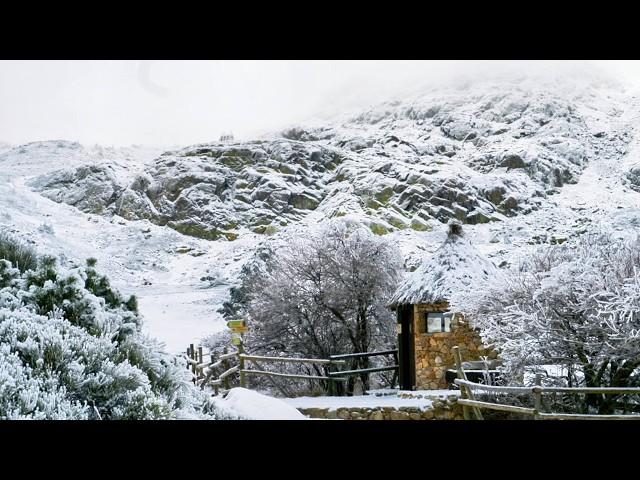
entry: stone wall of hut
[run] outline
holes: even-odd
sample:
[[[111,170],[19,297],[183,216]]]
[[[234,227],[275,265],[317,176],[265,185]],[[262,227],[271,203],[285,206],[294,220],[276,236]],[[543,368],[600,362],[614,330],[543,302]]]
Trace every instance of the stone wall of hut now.
[[[420,304],[414,305],[414,322],[416,389],[444,389],[449,388],[445,375],[446,369],[455,368],[455,361],[452,348],[459,345],[463,361],[480,360],[482,356],[497,358],[496,352],[483,347],[479,334],[469,326],[462,315],[455,314],[451,323],[451,332],[433,333],[419,333],[419,323],[427,312],[443,312],[448,310],[448,303],[438,304]]]

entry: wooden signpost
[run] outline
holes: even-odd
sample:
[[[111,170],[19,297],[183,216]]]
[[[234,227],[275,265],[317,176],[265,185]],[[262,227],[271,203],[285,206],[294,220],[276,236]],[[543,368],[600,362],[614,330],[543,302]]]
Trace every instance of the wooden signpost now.
[[[227,325],[234,334],[240,334],[247,333],[249,330],[246,324],[245,320],[232,320],[227,322]]]
[[[244,388],[246,387],[246,383],[244,371],[244,360],[242,356],[244,349],[242,339],[242,334],[247,333],[249,330],[246,324],[245,320],[239,319],[237,320],[231,320],[227,322],[227,325],[230,329],[232,333],[232,344],[238,348],[239,358],[240,386]]]

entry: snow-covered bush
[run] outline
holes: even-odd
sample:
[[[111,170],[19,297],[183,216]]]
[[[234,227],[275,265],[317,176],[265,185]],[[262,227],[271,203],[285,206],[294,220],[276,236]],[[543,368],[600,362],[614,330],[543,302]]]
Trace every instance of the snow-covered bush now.
[[[95,271],[95,261],[90,260],[86,267],[62,268],[54,257],[40,257],[35,268],[21,273],[7,259],[0,259],[0,419],[159,419],[182,418],[220,418],[220,412],[208,396],[193,385],[188,370],[177,358],[165,352],[159,343],[141,332],[141,319],[137,312],[135,298],[126,299],[110,287],[108,279]]]
[[[504,362],[506,379],[518,383],[531,383],[533,371],[555,372],[542,382],[573,386],[606,387],[640,386],[640,241],[615,240],[603,233],[586,237],[559,245],[542,248],[527,258],[518,269],[488,290],[468,297],[463,308],[472,315],[484,341],[495,346]],[[573,395],[573,402],[585,411],[592,407],[602,413],[622,408],[622,399],[612,395],[603,396],[587,395],[586,399]]]
[[[265,271],[250,278],[245,286],[248,303],[247,314],[250,330],[246,343],[247,348],[253,353],[321,358],[340,353],[365,352],[395,346],[396,340],[393,316],[385,304],[396,285],[402,262],[394,245],[359,225],[338,220],[317,228],[306,230],[287,239],[267,261]],[[358,358],[351,361],[350,368],[366,368],[370,366],[368,358]],[[308,374],[325,375],[324,369],[309,366]],[[362,375],[362,382],[369,387],[368,375]],[[354,380],[352,376],[347,389],[352,390]],[[280,372],[285,367],[278,365]]]
[[[3,232],[0,232],[0,259],[5,259],[11,262],[14,266],[22,271],[36,267],[36,252],[22,242],[17,240]]]

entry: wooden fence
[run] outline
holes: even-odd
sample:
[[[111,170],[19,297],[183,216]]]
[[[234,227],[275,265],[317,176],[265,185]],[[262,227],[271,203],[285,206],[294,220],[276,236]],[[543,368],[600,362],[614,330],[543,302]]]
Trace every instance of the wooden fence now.
[[[245,353],[242,344],[238,345],[238,350],[225,351],[218,359],[214,359],[214,354],[209,352],[205,353],[202,347],[195,348],[192,343],[187,350],[187,364],[194,376],[194,383],[203,388],[207,386],[213,387],[216,395],[229,389],[230,385],[230,379],[237,373],[239,377],[239,383],[240,387],[246,387],[246,375],[267,376],[274,387],[286,396],[291,396],[285,387],[272,380],[276,378],[284,378],[316,380],[329,382],[330,395],[339,390],[335,388],[336,383],[346,382],[349,376],[386,371],[395,371],[393,382],[395,382],[398,370],[397,357],[398,350],[336,355],[331,356],[327,359],[277,357],[250,355]],[[261,363],[284,363],[326,365],[329,371],[326,375],[309,375],[273,372],[264,369]],[[341,371],[337,367],[347,364],[347,359],[377,356],[382,355],[394,355],[395,364],[391,366]],[[253,368],[247,368],[249,363]]]
[[[536,375],[535,385],[531,387],[515,386],[498,386],[481,384],[469,381],[462,366],[459,348],[454,346],[453,350],[458,376],[453,382],[460,387],[461,397],[457,402],[463,406],[464,419],[471,419],[472,411],[476,419],[484,419],[480,410],[485,409],[528,415],[534,419],[579,420],[640,420],[640,414],[623,415],[558,413],[543,412],[542,394],[555,393],[615,395],[630,394],[640,395],[640,388],[595,388],[573,387],[541,387],[541,375]],[[492,402],[478,401],[474,395],[479,392],[501,394],[508,394],[531,395],[534,407],[530,408],[518,406],[501,404]]]
[[[210,386],[214,389],[216,396],[220,391],[221,386],[226,392],[230,387],[230,378],[235,374],[240,372],[240,364],[232,365],[238,359],[239,351],[235,350],[229,351],[225,348],[222,354],[216,360],[214,354],[210,352],[204,353],[201,346],[196,349],[192,343],[187,350],[187,365],[191,370],[194,377],[193,382],[202,388],[206,386]],[[210,361],[205,361],[205,357],[210,358]]]
[[[335,362],[340,360],[345,361],[348,359],[359,358],[367,358],[375,356],[392,355],[394,359],[394,364],[389,366],[368,368],[345,370],[337,370],[332,372],[328,372],[328,376],[332,378],[344,378],[350,376],[358,376],[364,373],[368,374],[373,373],[389,371],[393,371],[394,373],[391,383],[391,387],[394,387],[398,377],[399,366],[398,359],[398,349],[392,349],[394,350],[378,351],[362,353],[345,354],[333,355],[328,357]],[[334,394],[333,388],[329,394]]]
[[[288,363],[301,364],[324,365],[336,365],[345,363],[345,360],[317,359],[282,357],[275,357],[261,356],[242,354],[240,357],[242,364],[242,372],[246,375],[258,375],[267,376],[274,387],[276,387],[284,396],[291,396],[291,392],[288,391],[287,388],[273,380],[275,378],[284,378],[328,381],[330,386],[330,391],[333,391],[334,382],[341,382],[347,379],[343,377],[333,377],[321,375],[307,375],[299,374],[281,373],[265,370],[260,363]],[[249,369],[244,362],[248,362],[258,369]]]

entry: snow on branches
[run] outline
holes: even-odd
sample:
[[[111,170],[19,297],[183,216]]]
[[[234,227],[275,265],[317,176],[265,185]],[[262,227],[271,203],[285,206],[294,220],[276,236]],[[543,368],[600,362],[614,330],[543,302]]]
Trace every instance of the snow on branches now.
[[[609,386],[636,386],[640,380],[640,240],[626,241],[613,239],[607,233],[587,236],[560,245],[543,247],[523,260],[519,268],[513,270],[501,281],[495,282],[490,289],[468,297],[460,308],[471,314],[485,342],[494,345],[499,351],[510,379],[523,382],[525,371],[547,365],[562,366],[563,375],[556,381],[573,386],[584,385],[592,387]]]
[[[247,343],[251,351],[278,354],[283,352],[306,357],[325,358],[332,354],[370,351],[374,349],[395,346],[394,319],[386,304],[397,283],[402,264],[400,256],[394,245],[357,224],[337,220],[316,228],[298,232],[284,240],[267,262],[265,271],[249,280],[247,288],[249,300],[247,314],[252,328]],[[366,368],[367,359],[356,359],[353,368]],[[367,384],[369,377],[361,379]]]

